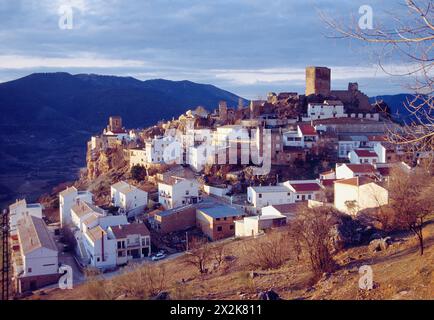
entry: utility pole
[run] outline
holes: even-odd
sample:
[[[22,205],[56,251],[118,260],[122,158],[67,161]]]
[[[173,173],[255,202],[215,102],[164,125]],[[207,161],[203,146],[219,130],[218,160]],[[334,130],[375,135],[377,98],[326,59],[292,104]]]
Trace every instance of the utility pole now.
[[[9,300],[9,230],[8,211],[6,208],[1,216],[2,245],[2,300]]]

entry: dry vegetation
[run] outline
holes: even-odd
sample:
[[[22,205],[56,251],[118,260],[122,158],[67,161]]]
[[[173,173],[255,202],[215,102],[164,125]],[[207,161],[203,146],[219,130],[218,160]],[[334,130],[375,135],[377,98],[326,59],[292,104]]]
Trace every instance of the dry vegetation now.
[[[411,232],[396,235],[396,240],[386,251],[372,252],[366,245],[342,251],[334,255],[336,270],[331,273],[322,275],[318,282],[312,269],[309,259],[309,252],[305,250],[299,255],[289,245],[283,245],[289,236],[287,228],[255,239],[248,239],[207,245],[206,273],[199,272],[197,266],[188,262],[188,257],[184,256],[150,265],[144,266],[128,267],[125,274],[109,280],[102,280],[99,275],[91,275],[88,282],[70,291],[62,291],[58,289],[46,291],[46,295],[35,295],[31,299],[148,299],[156,296],[159,291],[167,291],[172,299],[257,299],[258,292],[272,288],[284,299],[434,299],[434,217],[430,217],[424,230],[425,238],[425,252],[422,257],[419,253],[418,240]],[[367,293],[358,289],[359,267],[366,264],[373,268],[375,288]],[[255,258],[263,254],[268,257],[257,262]],[[291,248],[287,251],[275,247]]]

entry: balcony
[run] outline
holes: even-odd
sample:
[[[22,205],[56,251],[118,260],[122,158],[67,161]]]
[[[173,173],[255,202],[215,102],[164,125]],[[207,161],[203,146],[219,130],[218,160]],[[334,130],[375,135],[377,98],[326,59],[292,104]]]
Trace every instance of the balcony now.
[[[133,242],[127,243],[126,247],[129,248],[140,247],[140,242],[138,241]]]
[[[163,198],[171,199],[172,198],[171,195],[163,192],[160,192],[159,196]]]

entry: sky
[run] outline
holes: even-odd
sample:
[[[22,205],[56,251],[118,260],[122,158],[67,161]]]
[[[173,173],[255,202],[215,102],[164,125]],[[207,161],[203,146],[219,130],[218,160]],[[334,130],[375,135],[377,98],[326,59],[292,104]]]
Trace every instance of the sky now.
[[[180,0],[0,0],[0,82],[9,81],[36,72],[50,72],[91,73],[134,77],[142,80],[161,78],[172,80],[186,80],[212,84],[249,99],[263,98],[270,92],[296,91],[303,94],[305,87],[305,67],[309,65],[327,66],[332,69],[332,89],[345,89],[350,81],[359,83],[359,89],[371,96],[404,92],[401,79],[392,78],[381,70],[377,64],[376,49],[352,40],[331,38],[332,30],[328,30],[319,13],[324,13],[346,24],[360,19],[359,8],[364,4],[372,7],[374,26],[389,23],[391,10],[401,10],[402,0]],[[58,26],[66,7],[71,8],[73,21],[72,29],[63,29]],[[390,67],[399,70],[406,69],[405,65],[392,59],[387,62]]]

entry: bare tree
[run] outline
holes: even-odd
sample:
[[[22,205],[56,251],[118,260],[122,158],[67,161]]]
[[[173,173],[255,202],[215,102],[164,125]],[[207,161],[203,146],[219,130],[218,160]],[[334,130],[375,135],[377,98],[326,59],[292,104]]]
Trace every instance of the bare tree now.
[[[317,278],[325,272],[332,272],[335,268],[336,265],[332,255],[333,249],[333,242],[334,236],[332,231],[337,222],[335,211],[328,207],[318,207],[314,208],[303,208],[298,214],[297,219],[290,224],[290,233],[300,242],[302,250],[307,252],[312,271]]]
[[[392,173],[389,181],[390,205],[393,210],[394,218],[394,228],[404,228],[412,231],[418,238],[420,250],[422,256],[424,252],[424,241],[423,230],[425,222],[428,216],[434,212],[434,178],[421,169],[409,173],[403,170],[395,169]]]
[[[410,113],[412,121],[407,123],[398,130],[392,127],[389,129],[388,140],[395,145],[404,147],[408,151],[418,156],[422,155],[430,166],[434,157],[434,106],[432,94],[433,90],[433,74],[432,70],[434,62],[432,55],[432,49],[434,37],[434,24],[433,20],[434,8],[432,0],[404,0],[404,6],[397,6],[396,12],[390,13],[390,21],[386,21],[388,26],[382,25],[376,20],[376,26],[371,29],[363,29],[355,21],[347,25],[329,17],[324,13],[320,13],[321,18],[333,31],[332,37],[354,39],[371,45],[379,49],[376,53],[378,57],[378,64],[383,71],[390,76],[407,78],[408,88],[415,94],[411,97],[403,104]],[[404,71],[397,71],[388,66],[386,59],[399,60]]]
[[[206,239],[202,238],[194,238],[189,242],[190,251],[188,251],[184,260],[186,264],[194,266],[202,275],[208,272],[206,267],[212,256],[211,248]]]
[[[214,248],[212,250],[213,257],[217,265],[217,267],[219,267],[223,264],[226,252],[226,249],[224,245],[220,245],[222,246],[217,246]]]
[[[252,267],[264,269],[274,269],[279,267],[290,258],[290,247],[288,244],[287,234],[282,232],[272,231],[265,236],[246,243],[243,248],[243,257],[247,265]]]

